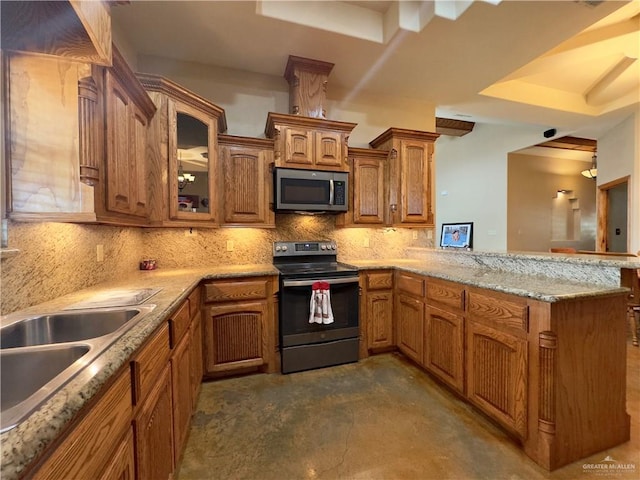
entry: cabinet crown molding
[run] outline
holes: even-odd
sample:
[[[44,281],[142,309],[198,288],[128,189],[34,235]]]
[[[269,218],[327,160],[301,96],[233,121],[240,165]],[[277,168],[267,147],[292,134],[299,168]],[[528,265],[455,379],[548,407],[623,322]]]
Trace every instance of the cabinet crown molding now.
[[[298,127],[306,127],[312,129],[327,129],[345,133],[349,133],[358,125],[355,123],[345,122],[294,115],[269,112],[265,128],[265,133],[268,138],[273,138],[275,134],[276,125],[282,125]]]
[[[268,139],[252,137],[238,136],[225,134],[218,134],[218,145],[223,146],[221,145],[241,146],[261,148],[273,149],[274,145],[274,139]]]
[[[149,121],[153,117],[157,109],[155,105],[141,84],[136,77],[135,73],[131,69],[124,58],[117,49],[115,45],[112,45],[112,67],[109,68],[110,73],[116,77],[123,85],[126,85],[132,100],[137,104]]]
[[[433,142],[439,138],[440,134],[432,132],[420,131],[416,130],[397,128],[393,127],[388,129],[373,140],[368,144],[372,147],[375,148],[380,145],[393,138]]]
[[[227,129],[225,110],[203,97],[162,76],[152,74],[140,73],[136,73],[138,80],[146,90],[161,93],[167,95],[199,110],[210,116],[217,118],[218,122],[218,133],[224,133]]]

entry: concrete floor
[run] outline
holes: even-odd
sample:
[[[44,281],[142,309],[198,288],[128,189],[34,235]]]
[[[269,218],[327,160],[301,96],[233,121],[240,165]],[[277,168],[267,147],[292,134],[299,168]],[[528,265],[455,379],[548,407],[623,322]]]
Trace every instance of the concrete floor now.
[[[177,476],[178,480],[197,479],[295,480],[300,479],[511,479],[581,479],[614,477],[613,473],[584,471],[583,463],[599,463],[608,455],[619,463],[635,464],[635,471],[615,473],[616,479],[640,479],[640,349],[628,344],[628,412],[632,418],[631,441],[549,473],[534,463],[498,428],[434,381],[425,373],[398,354],[385,354],[371,357],[359,363],[288,375],[256,375],[204,383],[183,460]]]

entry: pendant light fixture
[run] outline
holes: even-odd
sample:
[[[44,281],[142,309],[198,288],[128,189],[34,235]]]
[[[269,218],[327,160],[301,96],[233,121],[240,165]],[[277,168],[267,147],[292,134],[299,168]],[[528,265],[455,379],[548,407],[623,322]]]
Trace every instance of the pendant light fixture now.
[[[185,173],[183,169],[181,159],[181,154],[179,150],[178,153],[178,182],[178,187],[181,192],[188,184],[195,182],[195,176],[189,173]]]
[[[597,156],[595,150],[592,157],[592,163],[591,168],[582,171],[581,174],[587,178],[589,178],[595,180],[597,176]]]

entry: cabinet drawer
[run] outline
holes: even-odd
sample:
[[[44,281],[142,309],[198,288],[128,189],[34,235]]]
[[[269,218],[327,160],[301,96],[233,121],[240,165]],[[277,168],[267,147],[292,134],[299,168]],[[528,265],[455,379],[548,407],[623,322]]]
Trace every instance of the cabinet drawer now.
[[[464,287],[458,284],[442,281],[430,279],[427,283],[426,290],[427,303],[444,306],[458,310],[464,310],[465,298],[465,291]]]
[[[234,301],[256,299],[263,299],[268,297],[268,289],[269,279],[265,279],[245,281],[228,281],[211,283],[205,284],[205,302],[219,302]]]
[[[175,348],[189,328],[191,320],[190,311],[190,301],[188,298],[172,315],[169,320],[170,332],[170,345],[172,349]]]
[[[169,328],[168,323],[164,323],[160,329],[144,347],[131,363],[132,369],[134,392],[133,398],[136,405],[143,399],[147,398],[157,379],[168,362],[170,357]]]
[[[384,271],[385,272],[366,273],[366,290],[391,289],[393,286],[393,276],[392,272]]]
[[[398,290],[408,294],[420,297],[424,297],[425,291],[425,278],[420,276],[410,274],[402,273],[398,273],[396,280],[396,285]]]
[[[35,474],[33,478],[97,478],[99,473],[103,470],[113,455],[114,439],[122,438],[131,421],[132,410],[131,403],[131,384],[129,371],[125,369],[82,420],[77,425]]]
[[[190,314],[191,318],[195,318],[200,311],[201,307],[202,291],[199,285],[194,290],[189,296],[189,302]]]
[[[493,294],[489,295],[473,291],[469,293],[468,309],[469,317],[476,320],[486,320],[483,322],[496,327],[505,327],[513,331],[528,332],[528,307],[525,302],[520,303],[506,298],[506,295]]]

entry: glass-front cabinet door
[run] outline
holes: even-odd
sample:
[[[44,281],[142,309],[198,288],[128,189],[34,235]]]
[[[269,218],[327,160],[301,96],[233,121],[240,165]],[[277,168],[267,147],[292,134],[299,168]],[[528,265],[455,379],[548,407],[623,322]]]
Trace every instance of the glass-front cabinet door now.
[[[217,125],[212,117],[188,105],[178,101],[169,101],[169,167],[168,171],[169,199],[169,218],[177,220],[215,221],[217,208],[215,182],[217,154]]]

